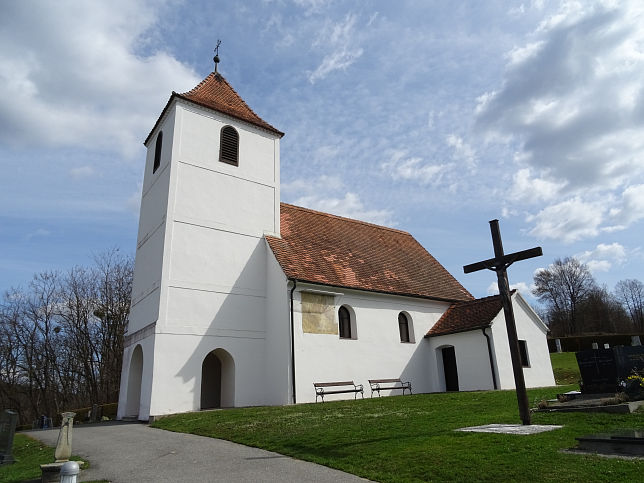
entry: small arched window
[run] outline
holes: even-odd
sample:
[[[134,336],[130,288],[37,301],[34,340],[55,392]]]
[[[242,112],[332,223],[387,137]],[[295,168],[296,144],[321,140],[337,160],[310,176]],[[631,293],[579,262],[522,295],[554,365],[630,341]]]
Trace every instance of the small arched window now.
[[[410,342],[410,338],[409,323],[407,316],[401,312],[398,316],[398,321],[400,337],[400,342]]]
[[[220,140],[220,150],[219,161],[236,166],[238,166],[239,136],[236,130],[231,126],[227,125],[221,129]]]
[[[160,161],[162,149],[163,137],[163,133],[164,132],[160,131],[157,136],[155,147],[154,158],[153,169],[153,173],[157,172],[156,171],[160,166]]]
[[[339,334],[340,338],[350,339],[352,338],[351,329],[351,319],[350,314],[347,308],[341,305],[338,312],[339,324]]]

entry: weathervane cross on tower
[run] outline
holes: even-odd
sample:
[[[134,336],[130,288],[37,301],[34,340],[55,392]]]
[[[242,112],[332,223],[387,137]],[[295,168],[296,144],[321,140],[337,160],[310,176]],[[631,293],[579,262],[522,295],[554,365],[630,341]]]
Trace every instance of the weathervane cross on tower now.
[[[487,269],[495,271],[497,275],[498,287],[504,311],[513,370],[520,417],[524,425],[530,425],[531,421],[528,401],[520,355],[518,339],[507,274],[507,268],[514,262],[543,255],[541,247],[537,247],[505,255],[503,249],[498,220],[490,220],[490,225],[495,257],[493,258],[467,265],[463,267],[465,274]]]
[[[213,59],[213,60],[215,64],[215,74],[219,73],[217,71],[218,64],[220,60],[218,55],[218,51],[221,43],[221,40],[218,39],[215,49],[214,48],[215,55]]]

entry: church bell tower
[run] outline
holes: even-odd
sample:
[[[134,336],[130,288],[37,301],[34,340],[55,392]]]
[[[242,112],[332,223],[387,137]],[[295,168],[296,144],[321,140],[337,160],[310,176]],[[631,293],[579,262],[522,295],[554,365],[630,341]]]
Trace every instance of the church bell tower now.
[[[261,379],[261,372],[244,365],[263,366],[264,306],[266,295],[266,245],[263,239],[265,234],[280,235],[280,140],[283,134],[258,116],[217,70],[217,55],[215,70],[189,92],[173,93],[145,141],[147,153],[141,203],[131,310],[124,351],[118,417],[145,420],[158,415],[216,407],[224,407],[254,404],[261,381],[238,383],[241,370]]]

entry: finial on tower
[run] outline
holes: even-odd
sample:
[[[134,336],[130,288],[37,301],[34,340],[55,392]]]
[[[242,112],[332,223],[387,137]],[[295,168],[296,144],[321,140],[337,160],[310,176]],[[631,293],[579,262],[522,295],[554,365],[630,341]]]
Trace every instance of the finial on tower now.
[[[219,47],[221,43],[221,40],[218,40],[216,46],[215,51],[214,49],[215,55],[213,59],[215,64],[215,71],[214,69],[215,74],[219,73],[217,71],[218,64],[220,60],[218,54]]]

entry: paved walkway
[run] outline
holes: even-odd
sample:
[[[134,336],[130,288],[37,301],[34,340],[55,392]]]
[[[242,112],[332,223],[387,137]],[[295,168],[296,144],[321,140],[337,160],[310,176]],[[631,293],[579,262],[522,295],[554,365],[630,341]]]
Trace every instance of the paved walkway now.
[[[76,425],[73,429],[72,453],[90,460],[90,468],[81,472],[80,481],[105,479],[115,483],[152,482],[318,482],[324,483],[365,482],[364,479],[319,465],[298,460],[278,454],[221,440],[187,434],[177,433],[151,428],[144,424],[115,422],[96,425]],[[26,433],[52,446],[57,445],[58,429],[54,430],[30,431]]]

